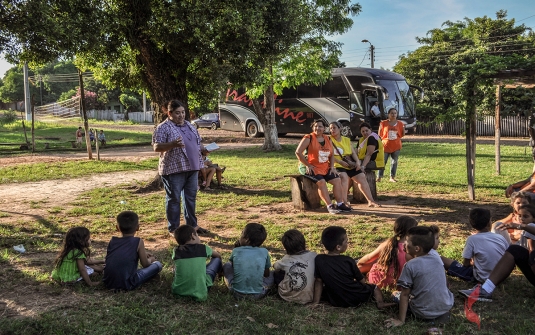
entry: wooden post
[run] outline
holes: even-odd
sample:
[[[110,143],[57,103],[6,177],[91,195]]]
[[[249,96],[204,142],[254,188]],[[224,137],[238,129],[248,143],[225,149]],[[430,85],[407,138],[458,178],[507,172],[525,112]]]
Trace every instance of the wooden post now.
[[[98,134],[98,129],[94,129],[95,133],[94,135],[95,139],[96,150],[97,156],[97,160],[100,161],[99,145]]]
[[[32,94],[31,105],[31,116],[32,120],[31,127],[31,137],[32,153],[36,152],[35,151],[35,144],[34,127],[35,117],[34,104],[34,100],[35,96],[33,95]]]
[[[500,166],[501,164],[500,140],[501,134],[501,120],[500,116],[501,108],[501,86],[497,84],[496,89],[496,96],[495,119],[495,162],[496,174],[500,176],[501,170]]]
[[[81,109],[84,122],[85,136],[86,140],[86,144],[88,155],[88,157],[91,161],[92,157],[92,151],[91,144],[89,136],[89,129],[87,115],[85,107],[84,85],[83,82],[82,74],[81,70],[78,70],[80,87],[80,107]]]
[[[470,101],[467,108],[472,108],[472,111],[469,111],[466,122],[466,158],[467,174],[468,194],[469,200],[475,201],[475,158],[476,142],[475,144],[476,136],[476,105],[474,102]],[[474,94],[475,96],[475,89]]]

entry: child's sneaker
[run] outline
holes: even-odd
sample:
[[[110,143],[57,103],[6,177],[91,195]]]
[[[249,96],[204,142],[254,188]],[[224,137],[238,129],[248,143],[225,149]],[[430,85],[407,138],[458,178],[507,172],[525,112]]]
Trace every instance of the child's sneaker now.
[[[338,204],[337,208],[339,211],[344,212],[350,212],[353,210],[350,207],[343,203],[339,205]]]
[[[487,292],[482,288],[480,284],[477,285],[471,289],[465,290],[459,290],[458,292],[462,295],[466,297],[470,297],[477,287],[479,287],[479,293],[477,296],[473,296],[473,298],[477,299],[477,301],[486,302],[492,302],[492,294]]]
[[[327,206],[328,212],[331,214],[339,214],[340,212],[340,210],[335,208],[333,204],[331,204]]]

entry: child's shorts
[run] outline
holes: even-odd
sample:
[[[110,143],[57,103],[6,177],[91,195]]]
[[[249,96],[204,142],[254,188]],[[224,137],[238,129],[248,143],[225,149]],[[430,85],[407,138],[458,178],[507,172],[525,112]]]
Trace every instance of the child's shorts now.
[[[475,281],[476,279],[474,278],[473,271],[473,266],[464,266],[458,262],[457,261],[453,261],[449,268],[447,272],[448,275],[460,278],[466,281]]]

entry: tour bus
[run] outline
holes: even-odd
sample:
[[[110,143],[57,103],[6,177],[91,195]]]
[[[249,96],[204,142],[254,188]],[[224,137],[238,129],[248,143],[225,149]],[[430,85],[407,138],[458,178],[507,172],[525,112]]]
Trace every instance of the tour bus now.
[[[295,88],[284,89],[281,95],[275,95],[275,112],[277,130],[280,136],[290,133],[310,133],[313,120],[322,119],[327,124],[334,121],[339,121],[342,125],[341,135],[353,138],[360,135],[359,125],[365,121],[371,124],[373,130],[377,131],[380,121],[386,119],[388,110],[395,107],[398,112],[398,119],[405,124],[406,131],[410,133],[414,132],[416,125],[415,98],[412,91],[417,90],[423,98],[423,89],[408,84],[402,75],[381,69],[359,68],[337,68],[332,70],[332,78],[323,84],[319,85],[302,84]],[[246,136],[256,137],[263,133],[263,127],[255,113],[252,100],[246,96],[244,89],[228,89],[224,100],[219,105],[221,129],[233,131],[244,132]],[[369,110],[378,100],[381,116],[373,117]]]

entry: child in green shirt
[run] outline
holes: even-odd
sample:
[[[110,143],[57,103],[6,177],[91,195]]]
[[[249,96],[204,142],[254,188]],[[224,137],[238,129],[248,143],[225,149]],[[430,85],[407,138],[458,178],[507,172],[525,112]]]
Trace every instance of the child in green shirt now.
[[[221,271],[222,267],[221,255],[217,252],[212,250],[208,245],[202,244],[197,233],[193,227],[186,225],[181,225],[174,233],[175,238],[179,246],[175,248],[172,257],[175,264],[175,274],[172,286],[172,294],[179,296],[186,296],[191,297],[197,301],[206,301],[208,294],[208,289],[212,286],[217,273]],[[210,262],[206,265],[206,260],[211,258]]]

